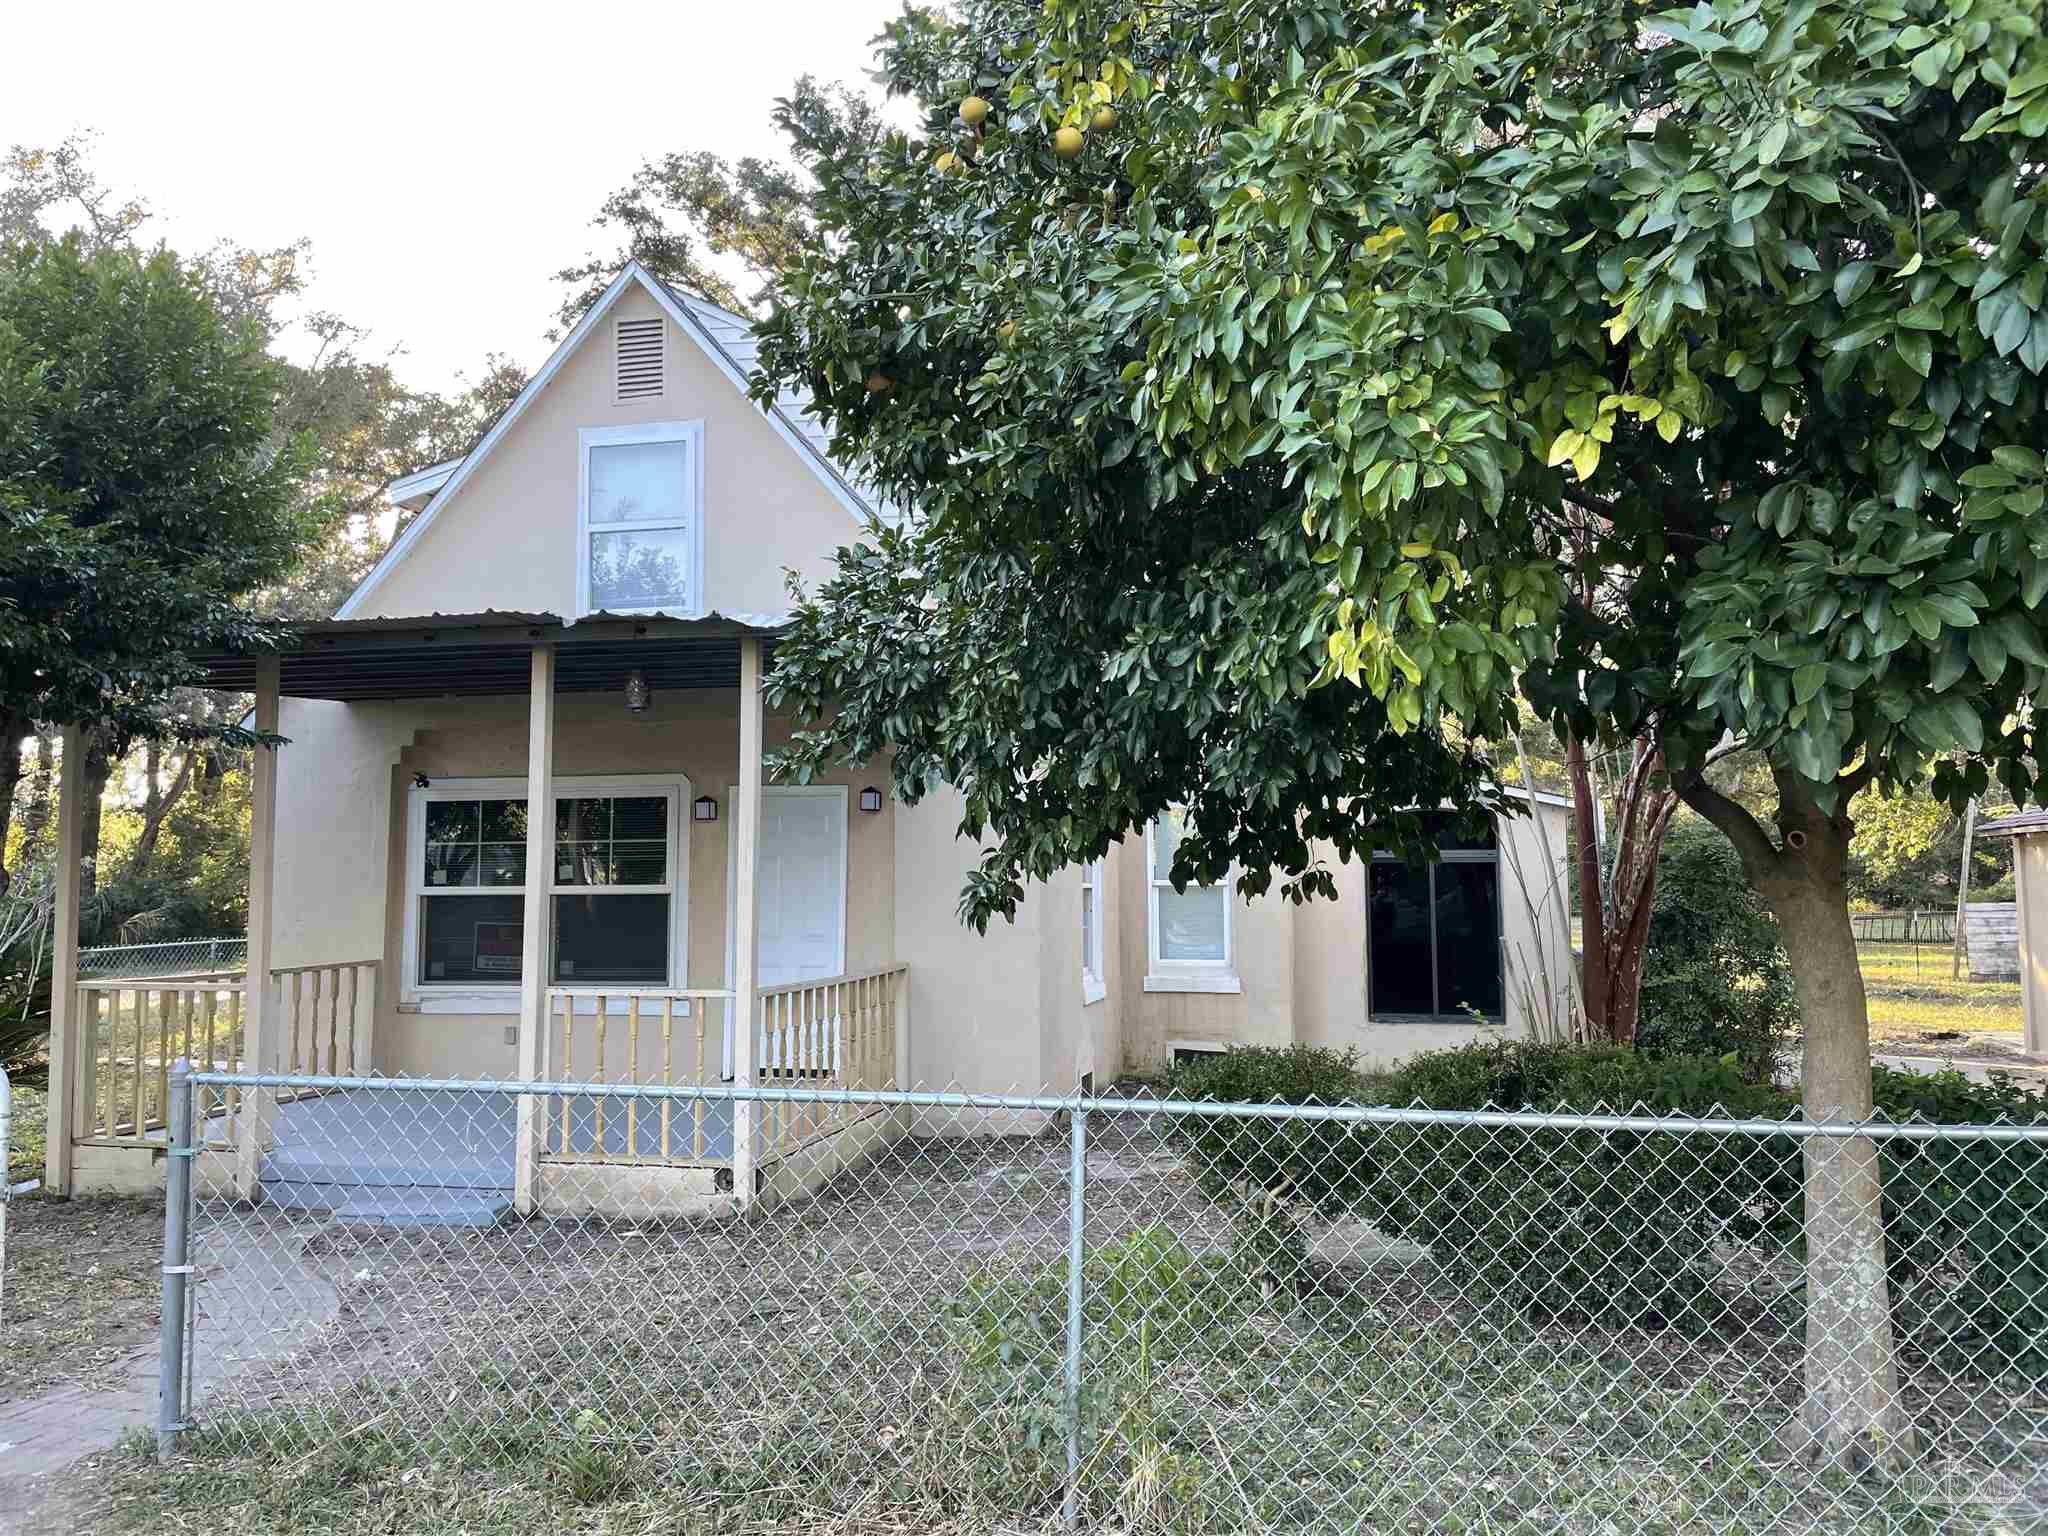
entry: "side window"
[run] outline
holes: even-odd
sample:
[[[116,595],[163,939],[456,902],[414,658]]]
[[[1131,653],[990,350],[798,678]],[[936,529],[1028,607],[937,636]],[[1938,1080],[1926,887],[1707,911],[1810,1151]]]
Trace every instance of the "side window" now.
[[[1369,1014],[1373,1019],[1503,1017],[1504,1009],[1499,861],[1497,846],[1491,836],[1484,842],[1441,845],[1437,862],[1410,866],[1382,853],[1371,861],[1368,886],[1367,963]]]
[[[1233,881],[1175,891],[1170,876],[1176,847],[1187,825],[1184,812],[1173,809],[1155,820],[1147,830],[1149,961],[1145,990],[1239,991],[1232,940]]]
[[[1103,953],[1103,863],[1098,860],[1083,866],[1081,889],[1081,976],[1084,1004],[1100,1000],[1106,993]]]

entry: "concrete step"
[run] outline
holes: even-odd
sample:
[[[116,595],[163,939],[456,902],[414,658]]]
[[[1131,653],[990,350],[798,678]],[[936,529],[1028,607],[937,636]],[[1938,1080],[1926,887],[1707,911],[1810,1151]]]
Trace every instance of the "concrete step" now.
[[[421,1189],[360,1189],[332,1209],[334,1221],[351,1225],[380,1225],[396,1227],[447,1227],[486,1228],[497,1224],[511,1208],[510,1192]]]

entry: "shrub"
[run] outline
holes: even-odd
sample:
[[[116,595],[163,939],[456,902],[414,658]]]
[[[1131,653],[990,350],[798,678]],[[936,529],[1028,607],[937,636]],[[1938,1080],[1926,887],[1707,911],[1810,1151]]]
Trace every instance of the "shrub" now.
[[[1430,1125],[1389,1127],[1374,1150],[1391,1175],[1379,1183],[1368,1219],[1387,1232],[1425,1243],[1446,1273],[1467,1289],[1541,1315],[1610,1326],[1708,1326],[1723,1308],[1712,1286],[1715,1243],[1760,1235],[1773,1211],[1798,1192],[1797,1152],[1788,1139]],[[1715,1058],[1657,1058],[1623,1047],[1509,1042],[1481,1044],[1420,1056],[1375,1082],[1388,1100],[1442,1109],[1775,1114],[1790,1108],[1782,1093],[1747,1081],[1735,1065]]]
[[[1269,1286],[1301,1264],[1298,1217],[1342,1212],[1427,1246],[1449,1281],[1471,1295],[1499,1299],[1530,1313],[1601,1326],[1711,1327],[1729,1305],[1714,1288],[1722,1244],[1748,1242],[1793,1261],[1801,1250],[1803,1197],[1802,1144],[1795,1137],[1201,1119],[1175,1125],[1207,1187],[1239,1211],[1238,1264]],[[2003,1141],[1883,1141],[1888,1251],[1901,1329],[1922,1348],[2048,1377],[2048,1149]],[[1492,1041],[1418,1056],[1396,1069],[1360,1078],[1353,1057],[1325,1051],[1240,1051],[1180,1074],[1177,1089],[1218,1099],[1375,1102],[1455,1110],[1628,1111],[1796,1119],[1799,1099],[1790,1088],[1750,1080],[1738,1064],[1716,1057],[1660,1056],[1628,1048]],[[2001,1077],[1980,1085],[1957,1073],[1915,1074],[1872,1069],[1878,1115],[1964,1125],[2048,1118],[2048,1095]]]
[[[1751,1082],[1770,1082],[1798,1017],[1790,970],[1774,920],[1762,898],[1748,885],[1736,852],[1717,831],[1703,824],[1680,822],[1670,828],[1660,857],[1642,978],[1637,1047],[1650,1055],[1733,1057]]]

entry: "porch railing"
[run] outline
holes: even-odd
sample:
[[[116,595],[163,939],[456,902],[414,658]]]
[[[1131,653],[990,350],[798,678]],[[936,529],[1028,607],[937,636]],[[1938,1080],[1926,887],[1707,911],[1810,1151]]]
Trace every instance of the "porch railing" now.
[[[78,983],[80,1048],[78,1140],[101,1145],[161,1141],[171,1065],[182,1054],[202,1070],[233,1072],[256,1069],[245,1048],[246,978],[239,970],[89,980]],[[370,1070],[378,962],[357,961],[272,971],[282,1072],[352,1074]],[[219,1146],[232,1142],[232,1121],[240,1106],[234,1089],[222,1100],[203,1087],[195,1098],[195,1117],[205,1144]]]
[[[907,983],[907,967],[895,966],[866,972],[765,988],[762,992],[756,1059],[758,1080],[764,1085],[819,1086],[856,1090],[897,1088],[896,1072],[899,1008]],[[872,1105],[776,1102],[762,1106],[762,1146],[767,1155],[782,1156],[883,1111]]]
[[[643,1105],[635,1098],[606,1098],[602,1084],[689,1086],[723,1081],[726,1062],[724,1014],[731,990],[550,987],[543,1079],[592,1085],[592,1093],[558,1101],[544,1130],[543,1153],[555,1161],[720,1164],[732,1161],[730,1104],[700,1100]],[[756,1021],[756,1077],[759,1083],[858,1089],[895,1088],[901,1004],[907,1000],[907,968],[897,966],[762,989]],[[758,1143],[765,1155],[784,1155],[880,1111],[873,1106],[810,1103],[763,1106]]]
[[[366,960],[274,969],[287,1074],[355,1075],[370,1070],[377,1001],[378,961]]]
[[[686,1086],[718,1081],[722,1077],[723,1022],[712,1018],[713,1005],[731,1001],[730,990],[550,987],[548,995],[549,1025],[544,1077],[551,1081]],[[729,1160],[729,1136],[724,1146],[702,1099],[679,1105],[667,1100],[645,1113],[637,1100],[573,1099],[564,1097],[546,1129],[545,1153],[558,1160],[688,1162]]]
[[[99,1143],[160,1141],[169,1096],[169,1067],[180,1055],[219,1071],[243,1071],[244,980],[239,974],[86,981],[78,985],[81,1054],[79,1078],[80,1140]]]

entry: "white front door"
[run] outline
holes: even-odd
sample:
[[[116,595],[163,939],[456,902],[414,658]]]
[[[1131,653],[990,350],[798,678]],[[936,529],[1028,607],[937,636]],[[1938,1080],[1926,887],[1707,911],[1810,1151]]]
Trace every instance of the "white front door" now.
[[[847,881],[847,790],[842,786],[764,787],[757,871],[759,987],[837,976],[845,967],[845,901]],[[737,881],[728,878],[728,977],[731,973],[732,893]],[[733,1075],[731,1030],[727,1031],[724,1073]],[[736,842],[731,863],[736,867]]]

